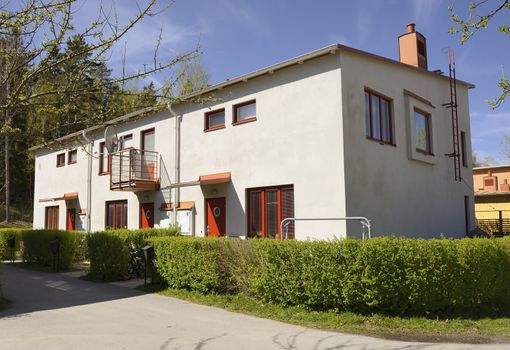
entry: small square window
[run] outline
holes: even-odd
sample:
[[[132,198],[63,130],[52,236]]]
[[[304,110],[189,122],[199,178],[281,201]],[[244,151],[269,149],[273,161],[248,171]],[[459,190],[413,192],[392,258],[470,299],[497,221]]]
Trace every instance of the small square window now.
[[[210,131],[220,129],[225,127],[225,109],[220,109],[222,110],[217,110],[205,113],[205,120],[204,131]]]
[[[246,122],[255,121],[256,119],[256,100],[251,100],[253,101],[248,101],[234,106],[233,111],[233,124],[238,124]]]
[[[414,123],[415,143],[416,151],[430,155],[432,154],[431,137],[430,114],[417,109],[414,109]]]
[[[128,134],[120,137],[119,142],[119,150],[125,150],[123,149],[133,148],[133,136],[132,134]]]
[[[77,150],[73,150],[68,152],[68,164],[73,164],[77,163]]]
[[[61,167],[65,166],[65,153],[62,153],[57,155],[57,167]]]

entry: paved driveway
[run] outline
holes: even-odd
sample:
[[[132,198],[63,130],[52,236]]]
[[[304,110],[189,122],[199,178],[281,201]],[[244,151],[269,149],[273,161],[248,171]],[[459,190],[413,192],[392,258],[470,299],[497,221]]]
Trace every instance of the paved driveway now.
[[[375,349],[426,350],[449,349],[510,349],[510,347],[501,345],[435,344],[399,342],[339,333],[314,330],[230,312],[215,308],[198,305],[176,299],[141,292],[120,286],[83,281],[63,274],[51,274],[27,270],[3,264],[1,278],[5,296],[13,302],[10,308],[0,312],[0,349],[156,349],[160,350],[171,349],[223,349],[260,350],[269,349],[290,350],[361,349],[366,350]]]

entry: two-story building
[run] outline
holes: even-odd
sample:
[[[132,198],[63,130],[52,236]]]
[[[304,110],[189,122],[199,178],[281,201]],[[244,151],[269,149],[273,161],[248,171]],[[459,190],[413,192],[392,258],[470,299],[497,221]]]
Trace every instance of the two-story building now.
[[[442,234],[462,238],[474,225],[468,92],[470,84],[457,80],[458,131],[461,148],[462,168],[456,170],[451,155],[453,148],[451,103],[450,78],[427,69],[426,39],[409,24],[406,34],[399,37],[400,60],[396,61],[342,45],[336,44],[209,87],[185,98],[189,101],[201,96],[202,103],[183,102],[147,109],[112,120],[119,140],[116,152],[108,154],[105,147],[104,124],[59,139],[52,147],[36,147],[35,172],[34,227],[99,230],[114,228],[165,227],[178,224],[184,233],[203,236],[281,237],[280,222],[285,218],[336,218],[362,216],[371,220],[372,235],[394,234],[399,236],[434,237]],[[294,222],[288,226],[288,236],[300,239],[327,239],[335,237],[361,236],[361,225],[357,222],[331,221]],[[463,182],[456,179],[456,171],[461,171]]]

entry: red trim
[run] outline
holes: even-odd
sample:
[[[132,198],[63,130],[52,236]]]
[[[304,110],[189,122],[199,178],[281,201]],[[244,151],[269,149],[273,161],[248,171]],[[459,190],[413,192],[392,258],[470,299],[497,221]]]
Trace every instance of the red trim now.
[[[238,116],[237,116],[239,108],[247,105],[254,104],[255,104],[256,107],[256,99],[252,99],[238,104],[233,105],[233,108],[232,125],[237,125],[255,121],[257,120],[256,115],[254,116],[249,117],[242,120],[238,120]]]
[[[65,153],[59,153],[61,154],[57,154],[57,160],[56,165],[57,167],[61,167],[65,166]],[[63,159],[60,159],[61,158]]]
[[[59,206],[47,206],[49,207],[45,207],[45,229],[54,230],[58,230],[59,226]]]
[[[72,150],[68,152],[68,165],[75,164],[77,163],[77,150]],[[76,160],[72,161],[71,160],[71,154],[75,154],[76,156]]]
[[[144,130],[140,132],[141,138],[140,145],[141,143],[141,150],[145,150],[145,134],[153,132],[154,134],[155,132],[155,128],[149,128],[151,129]]]
[[[105,172],[103,168],[103,163],[105,151],[105,142],[101,142],[99,145],[99,171],[98,175],[105,175],[110,174],[111,162],[111,156],[107,153],[106,153],[108,158],[107,165],[107,169]]]
[[[116,200],[114,201],[107,201],[105,204],[105,228],[120,229],[127,228],[127,217],[125,217],[124,203],[127,207],[127,200]],[[109,219],[108,214],[109,213],[108,209],[110,204],[113,204],[113,219],[112,217],[113,222],[110,223],[108,220]],[[121,213],[120,219],[120,224],[121,225],[117,226],[117,212],[119,205]]]
[[[370,134],[365,136],[369,139],[380,142],[382,144],[386,144],[396,146],[394,139],[392,107],[392,99],[373,90],[369,88],[365,87],[364,92],[366,94],[368,94],[369,105],[368,106],[369,111]],[[374,137],[374,131],[372,109],[372,98],[373,96],[379,99],[379,138]],[[385,140],[383,134],[382,102],[382,100],[386,101],[388,105],[388,124],[386,128],[388,132],[388,136],[389,140]]]
[[[207,132],[221,129],[225,128],[225,119],[226,117],[225,108],[220,108],[222,109],[218,109],[204,113],[204,132]],[[211,116],[219,113],[223,112],[224,120],[223,119],[223,124],[210,127],[209,125]]]

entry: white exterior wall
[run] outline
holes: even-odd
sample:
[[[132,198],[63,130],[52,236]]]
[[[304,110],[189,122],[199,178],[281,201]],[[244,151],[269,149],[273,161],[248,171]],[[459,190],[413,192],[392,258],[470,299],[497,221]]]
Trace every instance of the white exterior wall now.
[[[214,101],[195,106],[177,106],[173,108],[182,116],[181,131],[180,182],[196,181],[200,175],[231,171],[232,182],[225,184],[180,188],[180,201],[195,201],[194,219],[195,235],[205,235],[205,198],[226,197],[226,230],[228,235],[246,235],[246,188],[286,185],[294,185],[294,210],[297,217],[345,216],[345,206],[343,156],[343,136],[341,116],[341,79],[337,54],[326,56],[227,88],[216,94]],[[132,133],[134,147],[140,148],[140,131],[155,127],[156,150],[161,154],[161,175],[162,189],[158,191],[127,192],[109,190],[109,176],[98,176],[99,162],[94,158],[92,180],[92,231],[103,230],[105,223],[105,201],[128,199],[128,228],[139,228],[139,202],[155,202],[155,226],[169,224],[172,213],[157,210],[162,202],[173,202],[173,195],[167,187],[170,182],[174,183],[174,118],[166,111],[117,128],[119,136]],[[36,155],[36,173],[34,215],[34,227],[44,227],[44,207],[56,204],[60,205],[60,228],[65,228],[65,201],[39,203],[39,199],[58,197],[68,192],[79,192],[80,208],[86,208],[86,183],[87,163],[86,152],[79,152],[78,163],[60,168],[55,167],[57,151],[39,150]],[[345,223],[296,223],[296,239],[341,237],[345,234]],[[232,126],[232,105],[252,99],[257,100],[257,121]],[[225,129],[204,133],[204,112],[225,107]],[[97,154],[101,140],[99,134],[93,148]]]
[[[464,196],[469,196],[471,228],[474,228],[471,152],[471,138],[469,118],[467,86],[459,83],[457,87],[458,101],[459,131],[465,131],[468,168],[461,166],[462,182],[455,182],[453,159],[444,155],[453,152],[452,120],[450,110],[441,105],[450,101],[449,84],[447,79],[379,60],[342,51],[341,55],[344,127],[345,133],[346,202],[348,216],[365,216],[372,220],[374,235],[393,234],[398,236],[437,237],[442,233],[448,236],[461,237],[466,234],[465,223]],[[382,145],[365,137],[365,87],[391,98],[392,102],[395,147],[390,145]],[[413,108],[415,107],[430,113],[432,122],[432,148],[434,157],[416,153],[412,136]],[[431,102],[434,108],[404,93],[405,89]],[[349,234],[359,235],[359,225],[349,225]]]
[[[336,54],[330,54],[228,87],[216,92],[213,100],[199,105],[178,105],[173,108],[181,116],[180,157],[180,182],[197,181],[200,175],[230,172],[232,180],[226,184],[187,187],[179,188],[179,201],[194,201],[193,219],[195,236],[205,236],[205,198],[226,197],[226,234],[233,236],[247,234],[246,189],[259,187],[294,185],[294,209],[296,217],[328,217],[365,216],[372,220],[374,235],[389,234],[428,237],[444,235],[464,236],[464,195],[470,196],[471,207],[473,201],[471,168],[462,168],[463,183],[454,182],[453,161],[443,155],[452,152],[451,113],[441,105],[449,101],[448,80],[402,66],[340,49]],[[155,150],[161,154],[161,189],[157,191],[109,191],[109,175],[100,176],[97,155],[103,132],[93,135],[95,157],[93,161],[91,223],[92,232],[105,228],[105,201],[128,199],[128,228],[139,228],[139,203],[154,202],[155,226],[169,226],[172,221],[172,211],[158,211],[161,204],[172,202],[174,198],[168,184],[174,183],[175,119],[167,110],[117,127],[119,136],[133,134],[133,147],[140,148],[141,131],[155,127]],[[36,155],[34,227],[44,227],[44,206],[60,205],[60,228],[65,228],[66,205],[86,208],[87,154],[79,149],[77,164],[56,168],[56,155],[61,151],[39,150]],[[392,105],[396,148],[366,139],[364,93],[365,86],[393,99]],[[408,117],[413,105],[431,113],[434,157],[422,156],[412,151]],[[359,223],[329,222],[296,223],[296,239],[325,239],[357,235],[361,232]],[[458,84],[459,128],[466,133],[468,163],[470,167],[471,153],[467,86]],[[232,126],[233,105],[256,98],[257,121]],[[225,128],[204,133],[204,113],[225,107]],[[79,192],[79,203],[72,201],[38,202],[44,198],[60,197],[69,192]],[[403,93],[404,88],[430,101],[435,109]],[[475,216],[471,210],[471,226]],[[86,227],[84,220],[78,229]]]

